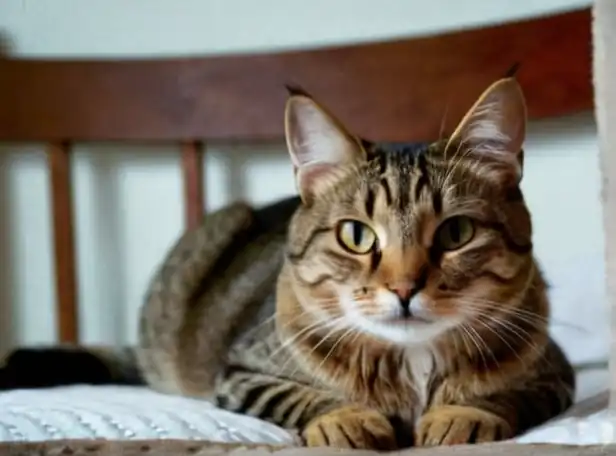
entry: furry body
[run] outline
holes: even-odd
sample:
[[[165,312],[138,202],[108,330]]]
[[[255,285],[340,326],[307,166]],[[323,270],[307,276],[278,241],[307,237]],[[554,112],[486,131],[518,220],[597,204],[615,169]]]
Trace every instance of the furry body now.
[[[410,444],[427,445],[488,441],[512,437],[564,411],[572,403],[574,375],[564,355],[548,335],[549,306],[544,281],[532,253],[531,220],[518,185],[519,150],[514,131],[492,119],[480,125],[489,107],[478,104],[448,141],[392,149],[356,139],[305,94],[295,94],[287,113],[287,137],[300,195],[257,210],[239,202],[208,215],[199,228],[186,233],[168,255],[153,280],[141,313],[139,348],[123,357],[82,348],[20,349],[10,355],[0,378],[6,387],[39,386],[71,382],[142,381],[160,391],[215,401],[220,407],[300,430],[307,444],[389,449]],[[82,372],[73,368],[73,379],[47,379],[33,368],[56,354],[55,370],[64,372],[85,356],[102,374],[92,379],[93,368]],[[496,101],[518,103],[510,84],[482,97],[499,96]],[[490,148],[478,159],[479,146]],[[518,104],[505,113],[517,114]]]

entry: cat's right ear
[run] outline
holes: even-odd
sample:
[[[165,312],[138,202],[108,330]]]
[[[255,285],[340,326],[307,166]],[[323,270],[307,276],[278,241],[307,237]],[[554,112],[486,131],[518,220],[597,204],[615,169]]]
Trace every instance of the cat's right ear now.
[[[477,158],[487,176],[495,179],[505,184],[518,184],[522,176],[523,155],[522,146],[525,138],[527,117],[525,99],[520,86],[514,78],[508,77],[498,81],[487,88],[464,117],[450,138],[445,150],[452,150],[456,153],[461,150],[467,151],[468,155]]]
[[[337,183],[343,174],[345,169],[365,159],[365,153],[358,140],[348,132],[342,124],[307,94],[303,92],[291,92],[286,104],[285,115],[285,133],[287,146],[294,168],[297,189],[304,203],[309,204],[316,198]]]

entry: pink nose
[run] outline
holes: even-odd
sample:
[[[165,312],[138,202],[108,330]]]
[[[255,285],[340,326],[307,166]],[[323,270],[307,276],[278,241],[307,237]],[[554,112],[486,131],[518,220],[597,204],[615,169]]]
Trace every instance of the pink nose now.
[[[406,301],[409,299],[413,290],[413,284],[408,282],[402,283],[398,283],[390,285],[388,283],[387,287],[390,291],[398,295],[401,300]]]

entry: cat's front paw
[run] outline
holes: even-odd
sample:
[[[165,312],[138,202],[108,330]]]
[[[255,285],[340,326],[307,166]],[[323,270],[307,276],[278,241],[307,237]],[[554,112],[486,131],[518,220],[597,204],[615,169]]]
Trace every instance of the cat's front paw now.
[[[396,450],[396,440],[394,428],[388,419],[380,413],[374,410],[358,407],[349,406],[336,409],[315,418],[303,429],[302,436],[307,446],[312,447],[328,446],[339,448],[350,448],[384,450]]]
[[[419,421],[415,434],[415,445],[420,446],[449,445],[498,441],[512,437],[512,430],[509,424],[499,416],[477,408],[462,406],[440,406],[428,411]]]

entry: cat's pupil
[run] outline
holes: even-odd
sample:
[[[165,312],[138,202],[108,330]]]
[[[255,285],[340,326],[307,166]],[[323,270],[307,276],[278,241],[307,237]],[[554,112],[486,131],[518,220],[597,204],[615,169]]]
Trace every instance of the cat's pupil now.
[[[361,243],[363,231],[363,226],[359,223],[353,223],[353,240],[355,244],[356,245],[360,245]]]
[[[460,241],[461,237],[460,232],[460,227],[458,223],[452,223],[449,228],[450,234],[450,239],[455,243],[461,242]]]

